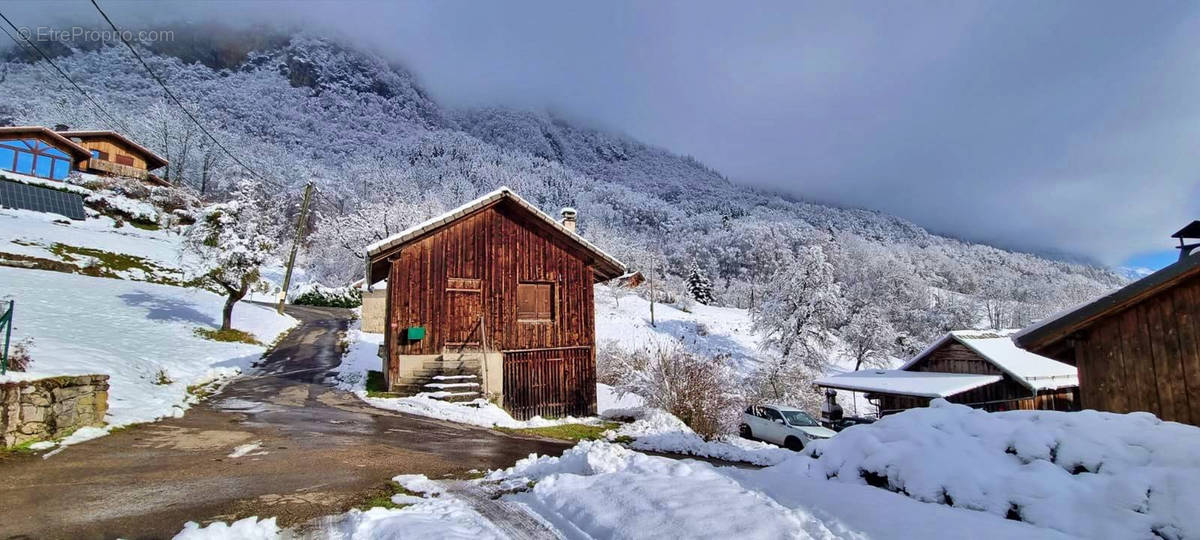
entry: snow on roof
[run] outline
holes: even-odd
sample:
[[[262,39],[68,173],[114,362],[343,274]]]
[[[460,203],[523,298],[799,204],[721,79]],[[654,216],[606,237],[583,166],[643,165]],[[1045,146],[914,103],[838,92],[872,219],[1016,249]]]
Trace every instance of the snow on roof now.
[[[935,398],[950,396],[1002,380],[1000,375],[965,374],[892,370],[862,370],[823,377],[814,381],[818,386],[864,392],[873,392]]]
[[[502,198],[509,198],[563,234],[582,245],[586,249],[617,269],[619,273],[625,273],[625,265],[576,233],[563,226],[559,222],[518,195],[510,187],[502,186],[495,190],[464,204],[441,215],[422,222],[382,240],[378,241],[367,246],[366,250],[368,261],[374,255],[387,249],[404,243],[427,232],[456,220],[475,210]]]
[[[1029,352],[1016,346],[1011,337],[1018,331],[1014,330],[959,330],[949,332],[899,368],[905,370],[951,339],[956,341],[969,348],[1031,390],[1043,390],[1079,386],[1076,367]]]

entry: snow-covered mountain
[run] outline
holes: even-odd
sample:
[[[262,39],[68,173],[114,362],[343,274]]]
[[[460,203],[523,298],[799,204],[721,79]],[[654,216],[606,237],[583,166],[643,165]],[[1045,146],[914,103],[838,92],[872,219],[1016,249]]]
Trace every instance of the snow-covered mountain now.
[[[361,273],[359,246],[506,183],[549,213],[568,205],[581,210],[580,231],[633,267],[662,273],[664,301],[680,301],[684,296],[683,277],[694,263],[712,280],[717,304],[750,309],[762,300],[766,281],[807,247],[816,246],[827,254],[844,294],[876,299],[886,316],[910,342],[919,342],[950,327],[979,325],[987,313],[994,323],[1014,327],[1117,286],[1126,279],[1106,269],[1009,251],[935,235],[906,220],[870,210],[839,208],[766,193],[740,185],[694,159],[545,113],[496,108],[450,111],[423,90],[414,74],[387,59],[313,36],[243,36],[231,32],[187,33],[188,39],[162,44],[144,56],[200,120],[278,193],[281,209],[292,213],[302,184],[313,180],[321,191],[307,258],[313,274],[333,283],[352,280]],[[56,62],[120,121],[116,126],[59,77],[12,52],[0,69],[0,122],[120,129],[163,154],[172,164],[163,174],[215,198],[246,172],[198,131],[124,48],[91,45],[85,48],[59,47]]]

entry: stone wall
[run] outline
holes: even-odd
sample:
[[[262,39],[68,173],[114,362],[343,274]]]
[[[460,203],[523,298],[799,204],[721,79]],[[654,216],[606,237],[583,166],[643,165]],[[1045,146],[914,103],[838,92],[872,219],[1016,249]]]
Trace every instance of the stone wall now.
[[[78,375],[53,377],[41,379],[0,383],[0,432],[3,436],[3,447],[12,447],[29,441],[51,439],[65,435],[80,427],[102,425],[108,407],[107,402],[109,385],[107,375]]]

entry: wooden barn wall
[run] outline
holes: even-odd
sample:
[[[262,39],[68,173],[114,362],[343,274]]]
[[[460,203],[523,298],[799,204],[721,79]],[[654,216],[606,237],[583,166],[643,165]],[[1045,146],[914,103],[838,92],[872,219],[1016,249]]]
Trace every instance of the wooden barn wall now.
[[[1020,394],[1014,395],[1009,388],[1003,388],[1004,381],[991,384],[949,397],[946,401],[968,405],[991,412],[1014,410],[1041,410],[1074,411],[1079,409],[1078,388],[1073,388],[1043,391],[1032,397],[1026,389]],[[896,413],[911,408],[928,406],[930,398],[890,395],[879,395],[879,405],[884,414]]]
[[[504,406],[515,418],[523,420],[538,416],[546,417],[591,416],[596,415],[596,385],[594,363],[591,348],[585,347],[504,353]]]
[[[428,330],[425,339],[410,342],[395,334],[393,343],[396,354],[441,354],[443,347],[466,341],[468,348],[481,348],[484,337],[490,350],[520,350],[594,345],[593,271],[590,265],[566,251],[563,247],[514,218],[503,207],[495,206],[461,220],[424,239],[405,247],[393,262],[389,278],[389,314],[392,331],[422,325]],[[522,280],[554,283],[554,317],[552,322],[518,322],[516,315],[516,288]],[[486,337],[479,330],[478,313],[485,314]],[[470,329],[470,337],[464,340],[454,334]]]
[[[1193,277],[1122,310],[1108,315],[1074,337],[1075,362],[1079,371],[1082,407],[1115,412],[1149,411],[1164,420],[1200,425],[1200,277]]]

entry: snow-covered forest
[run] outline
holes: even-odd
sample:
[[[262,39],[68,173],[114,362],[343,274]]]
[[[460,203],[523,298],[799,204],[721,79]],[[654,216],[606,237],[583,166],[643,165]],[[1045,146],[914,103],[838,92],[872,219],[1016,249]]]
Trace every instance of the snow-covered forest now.
[[[768,344],[790,355],[835,336],[865,364],[881,356],[912,352],[946,329],[973,327],[1017,327],[1116,287],[1125,280],[1108,269],[1009,251],[935,235],[910,222],[877,212],[816,204],[743,187],[696,160],[545,113],[503,109],[450,110],[438,104],[406,69],[379,57],[311,36],[267,36],[248,41],[223,33],[181,33],[182,38],[143,55],[192,112],[256,174],[249,173],[208,140],[165,95],[126,48],[94,45],[82,50],[58,46],[56,62],[116,118],[109,120],[45,65],[11,50],[0,68],[0,123],[120,130],[165,156],[172,165],[159,173],[211,200],[223,200],[246,177],[259,181],[278,203],[268,206],[280,221],[294,219],[304,183],[314,182],[319,191],[302,258],[309,274],[330,285],[346,284],[361,276],[363,246],[505,184],[550,214],[567,205],[579,209],[581,233],[657,283],[658,300],[686,307],[700,289],[703,303],[751,309]]]

